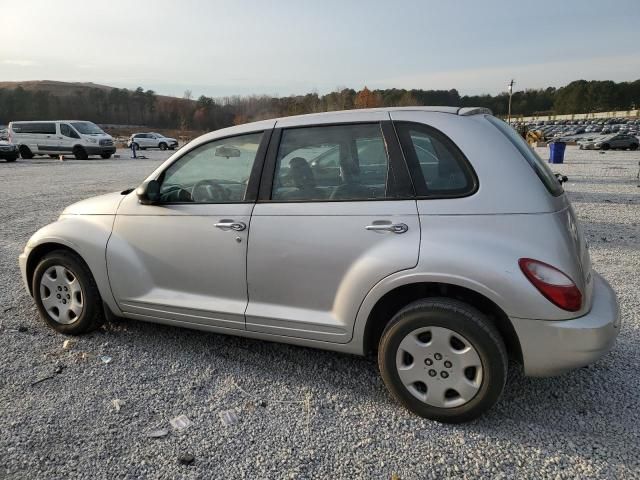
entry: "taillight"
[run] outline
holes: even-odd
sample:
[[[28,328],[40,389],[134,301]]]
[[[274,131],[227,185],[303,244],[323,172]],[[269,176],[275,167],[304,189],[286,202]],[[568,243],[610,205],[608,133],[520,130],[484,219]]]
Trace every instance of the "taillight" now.
[[[582,306],[582,295],[580,291],[573,281],[565,274],[556,268],[543,262],[528,258],[520,258],[519,265],[522,271],[532,284],[549,300],[557,306],[565,310],[573,312],[580,310]]]

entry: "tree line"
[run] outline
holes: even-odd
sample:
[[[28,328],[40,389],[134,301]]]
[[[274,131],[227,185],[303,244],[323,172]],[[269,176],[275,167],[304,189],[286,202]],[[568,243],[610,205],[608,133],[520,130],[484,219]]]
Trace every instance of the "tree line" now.
[[[285,97],[275,97],[263,95],[235,96],[216,98],[202,96],[193,100],[190,90],[181,98],[159,96],[153,91],[139,87],[135,90],[95,88],[73,89],[66,95],[55,95],[46,90],[27,90],[19,86],[11,89],[0,89],[0,124],[15,120],[45,120],[65,118],[86,119],[102,124],[141,125],[158,128],[212,130],[251,121],[283,116],[348,109],[396,106],[474,106],[490,108],[497,116],[507,116],[508,96],[507,92],[494,95],[460,95],[457,90],[387,89],[364,89],[339,88],[327,94],[310,93]],[[512,114],[518,115],[582,113],[640,108],[640,79],[632,82],[594,81],[577,80],[561,88],[531,89],[515,92],[512,98]]]

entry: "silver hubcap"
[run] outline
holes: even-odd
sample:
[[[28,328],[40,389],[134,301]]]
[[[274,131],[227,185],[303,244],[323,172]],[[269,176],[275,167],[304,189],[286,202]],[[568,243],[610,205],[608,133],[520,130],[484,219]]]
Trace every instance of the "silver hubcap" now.
[[[409,392],[416,398],[429,405],[441,408],[458,407],[470,401],[477,393],[482,385],[483,375],[481,360],[475,348],[466,338],[450,329],[442,327],[424,327],[411,332],[400,343],[396,356],[396,366],[400,379]]]
[[[74,273],[65,267],[59,265],[55,265],[48,268],[42,277],[40,283],[40,297],[43,305],[49,316],[55,321],[61,324],[70,324],[76,321],[82,313],[84,304],[84,297],[81,285]]]

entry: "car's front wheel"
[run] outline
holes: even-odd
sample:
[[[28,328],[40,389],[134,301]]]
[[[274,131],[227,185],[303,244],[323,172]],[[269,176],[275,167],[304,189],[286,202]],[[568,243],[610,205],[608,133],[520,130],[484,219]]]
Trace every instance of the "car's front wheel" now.
[[[88,153],[83,147],[77,146],[73,149],[73,152],[75,159],[80,160],[87,160],[88,158]]]
[[[162,142],[159,145],[160,150],[164,151],[168,148],[166,143]]]
[[[503,391],[507,375],[508,358],[504,344],[497,330],[480,311],[460,301],[447,298],[431,298],[414,302],[398,312],[387,326],[379,343],[378,362],[382,377],[388,389],[397,400],[411,411],[423,417],[447,423],[458,423],[471,420],[481,415],[495,404]]]
[[[93,330],[101,325],[105,319],[99,292],[94,279],[89,269],[81,258],[71,252],[63,250],[56,250],[43,257],[36,267],[32,283],[32,291],[40,314],[47,324],[59,332],[67,334],[80,334]]]

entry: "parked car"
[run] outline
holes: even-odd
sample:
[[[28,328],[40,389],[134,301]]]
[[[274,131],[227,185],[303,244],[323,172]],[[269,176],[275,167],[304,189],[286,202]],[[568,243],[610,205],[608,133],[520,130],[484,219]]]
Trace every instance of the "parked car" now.
[[[637,150],[640,142],[636,136],[623,133],[619,133],[615,134],[607,135],[590,140],[578,142],[580,149],[598,149],[607,150],[611,149],[632,150]]]
[[[153,132],[149,133],[136,133],[131,136],[126,144],[131,149],[131,145],[135,143],[139,149],[158,148],[161,150],[173,150],[178,147],[178,142],[175,138],[166,137],[158,133]]]
[[[55,121],[29,121],[11,122],[8,127],[10,140],[18,146],[21,157],[25,159],[31,159],[35,155],[44,155],[57,156],[61,154],[73,154],[77,160],[85,160],[91,155],[98,155],[107,160],[116,150],[112,137],[90,121],[62,120]]]
[[[19,154],[17,146],[5,140],[0,140],[0,159],[4,159],[7,162],[14,162],[18,158]]]
[[[199,137],[163,163],[137,188],[84,200],[65,209],[57,221],[39,230],[29,239],[19,260],[24,282],[46,324],[63,334],[79,334],[94,329],[106,318],[116,316],[362,355],[376,351],[383,382],[398,401],[416,414],[443,422],[462,422],[479,416],[497,402],[505,385],[509,355],[523,363],[526,376],[551,376],[594,362],[613,347],[620,325],[618,302],[609,284],[592,269],[586,241],[570,203],[555,175],[511,127],[482,108],[414,107],[335,112],[269,120],[223,129]]]

